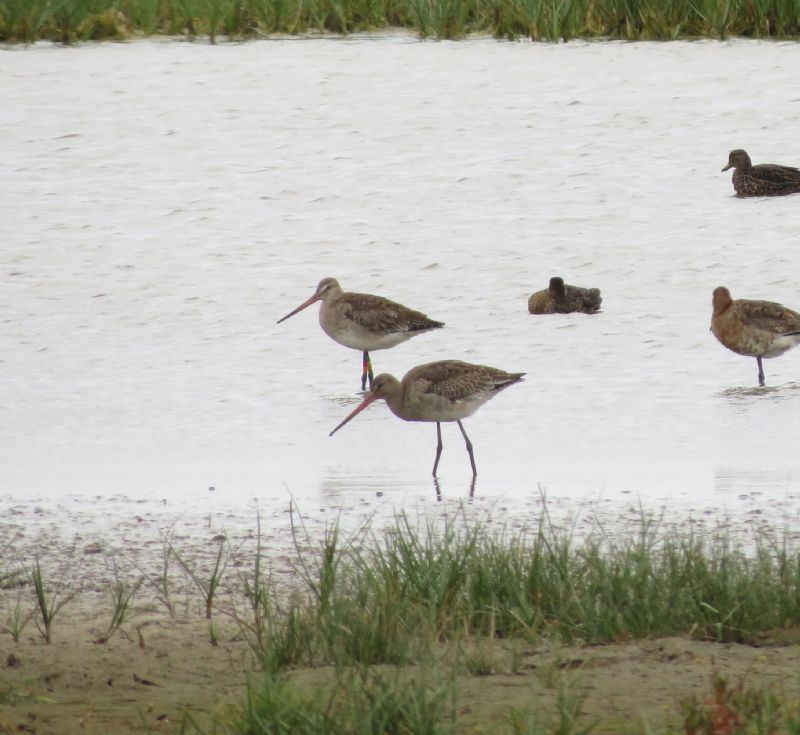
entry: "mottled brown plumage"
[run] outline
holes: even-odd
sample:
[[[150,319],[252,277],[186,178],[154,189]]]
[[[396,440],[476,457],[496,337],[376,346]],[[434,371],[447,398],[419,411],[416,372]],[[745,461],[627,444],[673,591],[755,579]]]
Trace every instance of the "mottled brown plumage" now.
[[[738,197],[746,197],[780,196],[800,192],[800,169],[793,167],[776,164],[761,164],[753,165],[748,154],[742,148],[730,151],[728,163],[722,170],[724,172],[733,167],[732,183]]]
[[[569,313],[577,312],[588,313],[596,313],[600,308],[602,301],[599,288],[585,288],[565,284],[561,277],[551,277],[548,288],[534,293],[529,297],[528,304],[529,313],[536,314]]]
[[[353,411],[332,431],[331,435],[377,399],[383,399],[394,414],[405,421],[436,422],[438,443],[433,472],[435,477],[442,448],[440,422],[457,422],[467,446],[473,473],[477,475],[472,446],[460,420],[473,414],[479,407],[506,388],[521,380],[525,373],[509,373],[489,366],[477,365],[455,360],[445,360],[417,366],[408,371],[401,381],[392,375],[384,373],[376,377],[371,391],[360,405]]]
[[[317,301],[322,301],[318,319],[324,332],[341,345],[363,351],[362,389],[366,387],[367,377],[371,387],[374,381],[369,351],[391,348],[412,337],[430,330],[443,327],[443,323],[428,318],[425,314],[380,296],[351,292],[344,292],[335,278],[325,278],[320,281],[314,294],[305,302],[277,322],[282,322]]]
[[[800,343],[800,314],[778,303],[760,300],[732,299],[729,290],[724,287],[718,287],[713,291],[711,330],[720,343],[738,354],[757,358],[759,386],[765,385],[762,358],[772,358],[780,355]]]

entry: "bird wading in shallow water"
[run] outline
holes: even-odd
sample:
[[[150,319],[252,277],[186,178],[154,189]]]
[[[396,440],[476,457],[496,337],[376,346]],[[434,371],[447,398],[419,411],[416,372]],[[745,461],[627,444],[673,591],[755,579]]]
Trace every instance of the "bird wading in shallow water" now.
[[[712,302],[713,310],[711,322],[711,330],[720,343],[735,353],[756,358],[758,366],[759,386],[765,386],[762,358],[772,358],[780,355],[800,343],[800,314],[777,303],[768,301],[739,299],[733,300],[729,291],[726,287],[718,287],[713,291]]]
[[[748,154],[742,148],[730,151],[728,163],[722,170],[723,172],[733,168],[732,183],[738,197],[746,197],[780,196],[800,192],[800,169],[793,167],[776,164],[761,164],[753,165]]]
[[[361,388],[365,389],[368,381],[371,388],[373,384],[373,372],[369,352],[393,347],[419,334],[442,327],[444,323],[430,319],[425,314],[380,296],[343,291],[336,279],[328,277],[321,280],[310,298],[278,321],[280,323],[318,301],[322,301],[319,313],[319,322],[325,333],[338,343],[363,352]]]
[[[473,477],[477,475],[472,444],[465,431],[461,420],[471,415],[485,403],[506,388],[522,380],[525,373],[509,373],[496,368],[453,360],[445,360],[417,366],[408,371],[401,381],[392,375],[386,373],[376,376],[372,389],[360,405],[329,433],[332,435],[377,399],[384,399],[392,413],[406,421],[436,422],[437,431],[437,451],[432,473],[435,477],[443,445],[440,426],[442,422],[456,422],[464,438],[472,467]]]
[[[596,313],[600,308],[602,301],[599,288],[586,288],[564,284],[562,277],[551,277],[548,288],[534,293],[529,297],[528,304],[529,313],[534,314],[573,313],[571,312]]]

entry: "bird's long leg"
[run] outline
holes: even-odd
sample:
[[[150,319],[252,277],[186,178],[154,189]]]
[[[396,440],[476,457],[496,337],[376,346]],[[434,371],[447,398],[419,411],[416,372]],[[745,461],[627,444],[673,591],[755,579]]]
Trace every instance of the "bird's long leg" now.
[[[364,350],[363,352],[362,371],[362,390],[365,390],[368,380],[370,389],[372,389],[374,377],[370,357],[368,351]]]
[[[457,423],[465,440],[466,446],[470,459],[471,466],[473,471],[473,476],[477,476],[477,472],[475,463],[474,459],[473,448],[472,444],[466,433],[462,424],[460,420],[458,420]]]
[[[762,360],[761,356],[757,356],[758,372],[759,386],[765,386],[765,376],[763,371]]]
[[[440,423],[436,421],[437,435],[437,445],[436,456],[432,472],[432,474],[435,478],[439,461],[443,446],[442,442],[441,433]]]

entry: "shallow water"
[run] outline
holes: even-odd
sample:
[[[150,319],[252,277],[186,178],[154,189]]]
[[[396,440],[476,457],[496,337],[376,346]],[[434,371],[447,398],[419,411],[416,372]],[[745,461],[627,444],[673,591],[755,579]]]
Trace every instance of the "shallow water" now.
[[[327,434],[359,401],[360,356],[325,337],[313,307],[279,325],[275,321],[306,299],[323,276],[336,276],[346,289],[386,295],[448,323],[445,329],[372,355],[376,371],[400,374],[422,362],[453,357],[529,374],[466,421],[479,467],[473,503],[534,519],[542,493],[568,507],[600,500],[613,519],[643,504],[685,517],[711,511],[792,521],[800,515],[800,350],[765,363],[768,389],[756,389],[756,362],[723,349],[708,331],[712,288],[727,284],[735,297],[768,298],[800,309],[796,252],[800,197],[738,201],[723,168],[730,148],[745,147],[756,162],[799,163],[798,44],[753,42],[589,43],[420,42],[403,34],[367,38],[280,40],[219,46],[160,40],[63,48],[46,44],[0,49],[0,198],[4,212],[0,337],[0,487],[9,507],[33,501],[57,507],[71,497],[95,498],[100,526],[110,497],[159,502],[174,513],[234,509],[252,518],[253,498],[280,520],[291,497],[308,511],[363,513],[407,507],[436,507],[437,490],[430,477],[436,440],[433,425],[401,423],[378,403],[333,437]],[[557,273],[571,283],[602,288],[603,312],[597,315],[528,316],[526,298]],[[438,488],[442,499],[459,501],[472,491],[468,459],[457,427],[447,425]]]

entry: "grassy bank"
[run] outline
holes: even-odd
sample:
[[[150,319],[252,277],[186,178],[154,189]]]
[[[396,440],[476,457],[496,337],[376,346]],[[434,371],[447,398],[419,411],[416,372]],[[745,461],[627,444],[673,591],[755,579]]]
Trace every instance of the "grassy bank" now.
[[[758,534],[746,550],[726,535],[690,535],[665,530],[644,519],[634,533],[611,539],[602,533],[576,544],[568,532],[543,522],[535,532],[504,534],[456,518],[438,526],[414,527],[401,515],[394,526],[376,536],[365,531],[344,540],[336,527],[331,528],[316,552],[298,554],[297,566],[304,588],[287,603],[278,602],[261,584],[261,595],[250,595],[249,613],[239,619],[265,675],[251,683],[243,710],[227,725],[242,735],[265,733],[426,733],[440,735],[465,731],[459,719],[465,703],[460,694],[465,678],[519,672],[524,647],[549,642],[586,645],[681,634],[719,642],[750,642],[763,632],[800,625],[800,555],[769,534]],[[771,690],[731,683],[720,677],[709,685],[709,695],[684,700],[679,724],[659,732],[712,733],[799,733],[800,717],[794,707]],[[537,735],[590,733],[595,726],[581,717],[581,695],[568,666],[559,665],[551,673],[555,700],[545,717],[542,707],[511,709],[492,732]],[[312,691],[296,685],[287,673],[297,668],[326,670],[326,677]],[[630,724],[630,732],[656,732]],[[259,587],[254,576],[251,593]]]
[[[525,38],[546,41],[592,38],[635,40],[672,40],[680,38],[724,38],[735,36],[762,38],[790,38],[800,36],[800,0],[0,0],[0,40],[28,42],[43,39],[67,43],[79,40],[123,39],[144,35],[161,34],[209,37],[213,43],[218,36],[240,39],[275,34],[317,32],[346,33],[396,27],[410,29],[425,37],[444,39],[462,38],[472,33],[491,34],[501,38]]]
[[[759,533],[745,548],[725,534],[689,534],[660,528],[656,522],[643,520],[631,533],[611,537],[598,533],[577,543],[568,532],[544,522],[534,532],[494,533],[479,524],[451,518],[443,526],[416,528],[401,515],[394,526],[374,535],[366,529],[344,540],[336,526],[329,530],[317,551],[298,553],[296,565],[304,590],[281,602],[256,575],[248,586],[252,642],[265,669],[274,671],[297,665],[418,663],[437,643],[468,640],[556,640],[565,644],[593,645],[616,641],[682,634],[720,642],[750,642],[761,632],[800,625],[800,554],[771,534]]]
[[[708,644],[757,643],[793,636],[800,628],[800,554],[780,533],[761,530],[746,539],[726,532],[680,530],[643,517],[629,528],[609,534],[600,526],[580,541],[545,517],[537,528],[509,531],[490,528],[459,514],[417,526],[401,514],[386,528],[362,528],[350,534],[331,524],[321,538],[310,538],[295,525],[293,553],[279,552],[294,573],[277,582],[259,527],[239,545],[222,536],[196,550],[171,528],[161,536],[161,557],[146,567],[125,565],[109,556],[111,612],[86,644],[93,648],[126,637],[132,650],[146,651],[155,634],[136,622],[138,614],[159,611],[172,620],[196,610],[207,623],[207,641],[195,640],[192,645],[218,648],[235,639],[248,653],[251,683],[235,705],[209,724],[186,717],[180,732],[257,734],[489,733],[504,735],[570,735],[595,731],[594,723],[582,714],[583,691],[603,675],[600,667],[583,670],[585,660],[605,644],[618,646],[670,636]],[[756,682],[727,681],[721,676],[705,685],[705,694],[674,703],[678,715],[665,727],[657,710],[650,713],[660,730],[629,722],[601,722],[596,732],[709,733],[800,733],[800,714],[785,693]],[[26,636],[39,648],[63,639],[70,609],[82,593],[71,578],[55,575],[38,550],[17,548],[18,538],[0,541],[0,587],[3,591],[4,639],[24,661]],[[523,692],[501,713],[477,714],[472,705],[489,679],[508,677],[494,688],[500,692],[528,676],[550,698],[544,702]],[[0,688],[0,702],[20,700],[21,691]],[[150,601],[143,609],[136,600],[146,592]],[[685,656],[662,652],[659,661]],[[563,660],[558,652],[569,646],[573,652]]]

